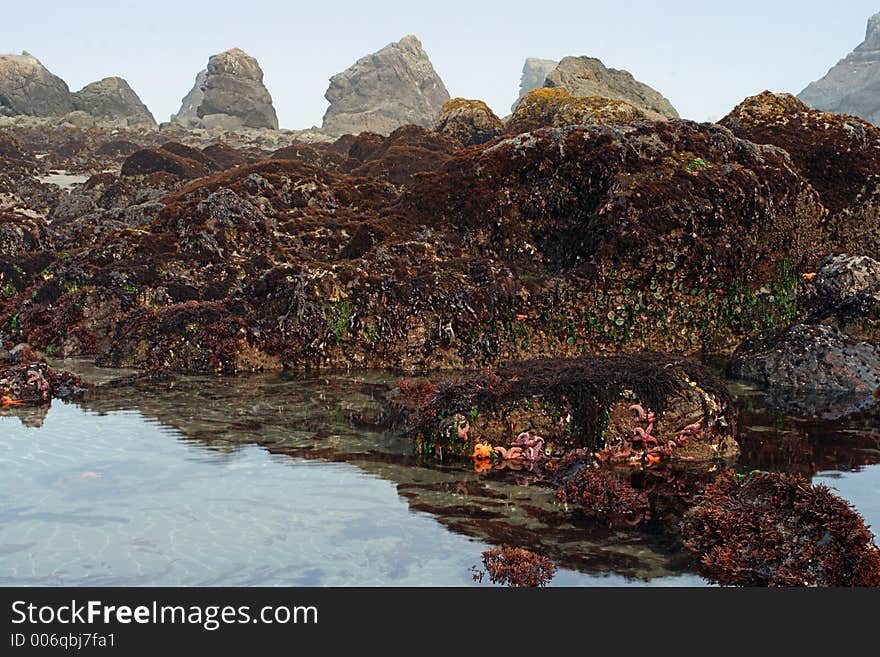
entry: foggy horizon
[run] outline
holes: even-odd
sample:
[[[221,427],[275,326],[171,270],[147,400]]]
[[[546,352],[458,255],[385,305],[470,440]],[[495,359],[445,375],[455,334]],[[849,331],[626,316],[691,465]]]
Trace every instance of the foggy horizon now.
[[[125,78],[160,123],[170,120],[211,55],[236,47],[258,59],[282,129],[305,129],[320,125],[328,103],[324,98],[330,77],[348,68],[358,59],[410,34],[417,36],[451,95],[484,100],[500,118],[507,115],[518,94],[522,66],[527,57],[554,59],[584,55],[600,59],[608,68],[625,69],[667,97],[683,118],[699,121],[718,120],[746,97],[767,90],[796,94],[819,78],[863,40],[867,19],[880,9],[876,3],[859,1],[831,7],[819,2],[764,4],[746,0],[733,8],[708,6],[697,2],[672,2],[663,7],[644,2],[549,3],[540,16],[526,3],[469,3],[453,0],[443,6],[444,15],[426,16],[424,10],[388,0],[378,0],[367,7],[346,2],[323,5],[261,1],[242,3],[218,0],[209,12],[197,7],[156,0],[148,13],[136,2],[84,2],[71,5],[52,1],[38,10],[17,6],[3,10],[13,33],[4,35],[2,54],[31,53],[74,91],[110,75]]]

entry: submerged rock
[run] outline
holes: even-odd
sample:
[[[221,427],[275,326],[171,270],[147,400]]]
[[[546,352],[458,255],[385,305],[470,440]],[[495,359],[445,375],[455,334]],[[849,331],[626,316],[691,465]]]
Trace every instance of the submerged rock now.
[[[570,125],[617,125],[647,119],[646,114],[628,102],[600,97],[581,97],[573,96],[564,89],[541,88],[529,92],[519,103],[515,111],[504,126],[505,132],[515,134],[531,131],[546,127],[564,127]]]
[[[521,99],[531,91],[544,86],[545,80],[548,74],[560,63],[554,60],[535,58],[527,58],[522,69],[519,94],[517,99],[511,107],[511,112],[515,111]]]
[[[477,100],[470,100],[462,98],[454,98],[445,103],[434,129],[440,134],[463,146],[486,143],[504,132],[504,125],[501,121],[484,102]]]
[[[829,70],[823,78],[808,85],[798,96],[804,102],[815,109],[843,114],[854,115],[875,124],[880,124],[880,13],[872,16],[868,21],[865,40],[848,55]]]
[[[355,134],[366,131],[387,135],[402,125],[413,124],[428,128],[433,126],[449,96],[445,86],[435,71],[419,40],[414,36],[410,35],[360,59],[347,70],[332,77],[325,97],[330,103],[323,119],[323,131],[332,135]]]
[[[863,520],[846,501],[834,494],[825,485],[813,485],[803,476],[775,473],[754,473],[747,476],[726,475],[705,488],[701,502],[685,514],[682,525],[684,544],[699,559],[702,570],[713,581],[726,585],[753,586],[813,586],[832,587],[855,586],[880,586],[880,552]]]
[[[874,253],[880,250],[880,128],[855,118],[810,109],[803,103],[790,94],[776,94],[766,91],[744,101],[719,122],[739,137],[758,143],[775,145],[788,152],[794,165],[819,193],[828,215],[821,225],[821,249],[826,252]]]
[[[50,73],[35,57],[24,51],[21,55],[0,55],[0,116],[26,115],[39,117],[62,116],[74,110],[74,104],[67,84],[60,78]]]
[[[127,126],[151,128],[156,127],[155,119],[137,95],[123,78],[116,77],[109,77],[97,82],[91,83],[72,95],[73,103],[76,110],[83,111],[92,116],[104,120],[121,122]]]
[[[68,372],[59,372],[52,369],[45,361],[40,359],[28,349],[20,346],[10,352],[0,354],[0,410],[17,406],[49,404],[53,398],[68,399],[85,391],[85,384],[76,376]]]
[[[564,88],[574,96],[593,97],[601,97],[626,101],[639,108],[652,120],[661,120],[679,118],[678,113],[667,99],[651,87],[637,80],[627,71],[607,68],[599,59],[583,56],[581,57],[564,57],[555,68],[547,74],[543,86],[554,88]]]
[[[263,83],[263,72],[256,59],[239,49],[235,48],[210,57],[206,70],[197,76],[195,86],[183,100],[180,111],[172,117],[172,122],[208,128],[219,128],[232,131],[248,128],[278,130],[278,122],[271,96]]]

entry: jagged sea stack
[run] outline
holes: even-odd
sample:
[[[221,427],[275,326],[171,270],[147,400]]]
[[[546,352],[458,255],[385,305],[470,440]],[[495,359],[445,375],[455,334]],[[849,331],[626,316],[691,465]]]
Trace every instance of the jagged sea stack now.
[[[24,51],[21,55],[0,55],[0,115],[10,116],[25,115],[40,117],[61,116],[73,111],[74,107],[68,85],[60,78],[52,74],[35,57]]]
[[[117,77],[111,77],[89,84],[71,96],[76,110],[82,111],[103,121],[117,121],[130,127],[144,127],[149,128],[156,127],[156,121],[148,109],[124,79]]]
[[[366,131],[387,135],[400,126],[408,124],[432,127],[439,116],[444,104],[450,97],[445,85],[434,69],[418,38],[410,35],[360,59],[348,69],[332,77],[325,98],[331,103],[323,118],[323,132],[333,135],[354,134]]]
[[[583,56],[581,57],[565,57],[559,63],[545,78],[543,87],[563,88],[575,96],[592,97],[596,96],[626,101],[641,109],[650,119],[661,120],[679,118],[679,114],[663,95],[646,84],[637,80],[628,71],[607,68],[599,59]]]
[[[880,125],[880,12],[871,17],[868,21],[865,40],[845,58],[832,67],[824,77],[810,84],[797,97],[814,109],[857,116],[874,124]]]
[[[237,130],[245,128],[278,130],[278,121],[271,96],[263,83],[263,72],[256,59],[239,49],[235,48],[210,57],[206,70],[198,74],[194,88],[184,97],[180,111],[172,117],[172,122],[197,127]]]
[[[511,107],[511,112],[515,111],[521,100],[525,96],[531,91],[537,88],[543,87],[547,75],[560,63],[554,60],[535,58],[526,58],[522,71],[519,95],[517,99]]]

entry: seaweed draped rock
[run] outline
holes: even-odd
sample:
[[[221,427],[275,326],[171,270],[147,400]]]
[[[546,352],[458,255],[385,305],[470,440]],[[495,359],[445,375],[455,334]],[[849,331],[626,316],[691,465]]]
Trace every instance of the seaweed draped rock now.
[[[739,449],[732,432],[733,411],[731,399],[723,383],[703,367],[689,359],[668,354],[646,353],[613,356],[523,361],[505,364],[493,371],[444,382],[435,391],[421,395],[410,415],[411,434],[422,454],[454,454],[493,457],[492,453],[480,454],[479,445],[491,444],[501,459],[519,458],[534,461],[579,450],[591,451],[598,460],[640,462],[645,459],[705,460],[736,455]],[[537,444],[539,451],[528,451]]]
[[[410,370],[485,366],[512,359],[651,349],[687,353],[727,349],[756,329],[790,321],[792,280],[811,263],[819,242],[822,207],[815,192],[782,150],[738,139],[724,127],[681,121],[541,130],[457,151],[443,137],[409,126],[386,140],[380,137],[312,149],[323,154],[313,165],[297,160],[266,160],[204,175],[205,160],[170,144],[130,160],[138,175],[103,187],[120,191],[119,202],[144,203],[123,190],[132,181],[159,194],[146,199],[162,208],[116,208],[134,215],[107,222],[107,215],[92,211],[49,224],[50,233],[64,234],[65,252],[42,251],[40,264],[22,263],[14,294],[0,298],[0,328],[11,343],[27,341],[39,350],[55,344],[63,354],[93,354],[104,364],[190,372],[232,372],[261,368],[322,366],[393,367]],[[346,161],[330,154],[348,146]],[[184,184],[177,176],[203,175]]]

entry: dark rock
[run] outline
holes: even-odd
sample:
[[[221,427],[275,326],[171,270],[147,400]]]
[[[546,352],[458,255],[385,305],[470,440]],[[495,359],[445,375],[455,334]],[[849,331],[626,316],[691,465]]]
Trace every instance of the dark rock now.
[[[559,62],[552,60],[536,58],[527,58],[524,64],[521,77],[520,88],[518,97],[511,107],[511,112],[515,111],[521,99],[532,90],[543,87],[547,76],[557,66]]]
[[[484,143],[498,136],[504,132],[504,125],[483,101],[454,98],[445,103],[435,127],[435,131],[462,146],[467,146]]]
[[[772,329],[745,341],[735,352],[730,370],[733,376],[776,389],[805,392],[858,392],[870,395],[880,388],[880,346],[855,340],[828,326],[799,324],[783,329]]]
[[[518,134],[546,127],[564,127],[570,125],[617,125],[647,119],[647,115],[629,102],[601,97],[575,97],[564,89],[539,88],[529,92],[519,103],[517,108],[504,126],[504,131],[510,134]]]
[[[97,82],[91,83],[72,95],[75,110],[83,111],[94,117],[105,120],[122,122],[129,127],[156,128],[156,121],[145,105],[124,79],[117,77],[109,77]]]
[[[830,215],[823,221],[821,247],[825,252],[872,253],[880,250],[880,129],[858,119],[810,109],[800,101],[788,94],[774,94],[767,91],[744,101],[720,122],[739,137],[758,143],[772,144],[788,151],[794,164],[819,193]]]
[[[641,109],[651,119],[662,120],[680,117],[677,112],[666,98],[647,85],[635,79],[628,71],[606,68],[599,59],[585,57],[565,57],[559,63],[545,78],[543,87],[564,88],[575,96],[592,97],[596,96],[626,101]]]
[[[856,116],[875,124],[880,124],[880,14],[876,14],[868,20],[865,40],[848,55],[829,70],[823,78],[808,85],[797,97],[811,107],[820,110]]]
[[[206,175],[209,171],[201,162],[184,157],[160,148],[161,149],[144,149],[133,154],[126,159],[121,170],[123,176],[145,175],[160,172],[166,172],[185,179],[196,178]]]
[[[21,55],[0,55],[0,114],[9,116],[24,115],[43,117],[62,116],[74,110],[74,104],[67,84],[61,79],[49,72],[38,60],[24,51]]]
[[[219,170],[224,170],[236,167],[247,163],[247,158],[241,152],[225,143],[219,142],[210,145],[202,149],[202,153],[213,163],[215,168]]]
[[[323,131],[332,135],[355,134],[366,131],[387,135],[400,126],[414,124],[429,128],[433,126],[449,96],[444,84],[435,71],[416,36],[409,35],[377,52],[359,59],[352,67],[332,77],[325,97],[330,103],[323,119]]]

